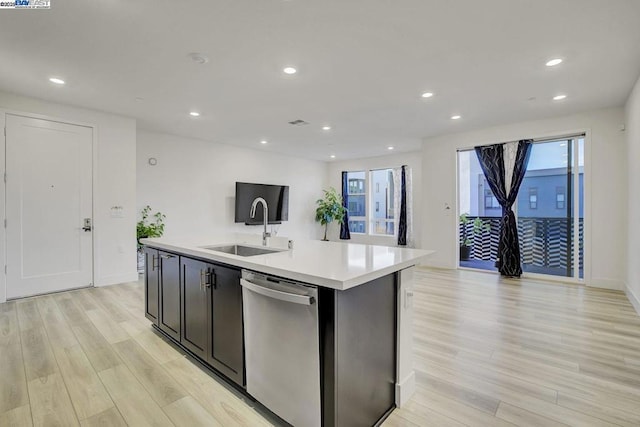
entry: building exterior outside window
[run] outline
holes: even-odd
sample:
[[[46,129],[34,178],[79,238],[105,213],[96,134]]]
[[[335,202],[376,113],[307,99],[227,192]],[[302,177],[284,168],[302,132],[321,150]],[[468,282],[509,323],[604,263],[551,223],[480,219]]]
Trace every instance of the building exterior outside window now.
[[[348,188],[348,205],[347,205],[349,216],[349,230],[353,233],[366,233],[366,217],[367,213],[366,208],[366,172],[364,171],[347,172]]]
[[[533,210],[537,209],[538,203],[538,198],[537,187],[530,187],[529,190],[529,208]]]
[[[565,209],[565,187],[561,186],[557,186],[559,187],[556,187],[556,209]]]
[[[347,173],[348,187],[348,192],[349,229],[351,233],[357,233],[377,235],[393,235],[395,230],[394,207],[394,186],[392,169],[382,169],[367,171],[352,171]]]

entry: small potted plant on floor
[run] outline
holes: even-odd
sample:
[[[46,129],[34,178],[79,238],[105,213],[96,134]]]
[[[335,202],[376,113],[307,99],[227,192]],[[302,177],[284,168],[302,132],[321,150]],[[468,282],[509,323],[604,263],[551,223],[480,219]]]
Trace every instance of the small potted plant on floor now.
[[[165,226],[164,221],[166,216],[160,212],[152,214],[149,204],[141,210],[141,220],[137,222],[137,237],[138,259],[138,272],[144,272],[144,257],[143,248],[140,239],[145,238],[161,237],[163,235]]]
[[[460,241],[459,254],[459,258],[461,261],[465,261],[469,260],[470,256],[471,245],[471,241],[468,235],[467,225],[470,221],[467,213],[460,214],[460,224],[462,227],[462,233]]]
[[[469,260],[471,248],[477,236],[482,237],[483,231],[490,231],[491,227],[489,223],[484,222],[480,217],[476,217],[473,221],[472,234],[473,232],[473,241],[469,238],[468,233],[467,226],[471,221],[467,213],[465,213],[460,215],[460,223],[462,226],[462,234],[460,242],[460,260],[465,261]]]
[[[335,188],[332,187],[328,190],[323,190],[324,194],[324,198],[316,200],[317,206],[315,220],[325,227],[323,241],[328,241],[327,236],[328,226],[331,222],[336,221],[341,224],[343,223],[346,209],[342,204],[342,198],[340,194],[338,194]]]

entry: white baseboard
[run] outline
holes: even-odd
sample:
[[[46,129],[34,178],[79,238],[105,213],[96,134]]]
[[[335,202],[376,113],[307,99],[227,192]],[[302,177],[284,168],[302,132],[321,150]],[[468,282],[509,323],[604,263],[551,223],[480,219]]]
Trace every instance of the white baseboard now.
[[[622,280],[607,278],[592,278],[590,282],[586,284],[587,286],[605,289],[616,290],[623,291],[625,288],[625,284]]]
[[[406,378],[396,384],[395,401],[397,407],[399,408],[406,404],[409,399],[413,396],[416,387],[415,382],[415,371],[412,370]]]
[[[625,292],[626,295],[638,314],[640,315],[640,300],[630,287],[626,283],[624,288]]]
[[[138,281],[138,275],[137,271],[133,271],[133,272],[121,274],[105,276],[95,280],[94,286],[97,287],[106,286],[123,283],[130,282],[134,282]]]

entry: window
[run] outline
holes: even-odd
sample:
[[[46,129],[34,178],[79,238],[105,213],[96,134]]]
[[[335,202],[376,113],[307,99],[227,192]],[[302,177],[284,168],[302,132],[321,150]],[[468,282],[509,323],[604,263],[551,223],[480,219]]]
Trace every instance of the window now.
[[[485,209],[488,209],[501,208],[496,198],[490,189],[486,189],[488,190],[485,190]]]
[[[363,171],[347,172],[348,188],[348,202],[349,226],[350,232],[357,233],[365,233],[366,217],[366,199],[365,188],[366,172]]]
[[[537,207],[538,203],[538,198],[537,187],[530,187],[529,190],[529,208],[533,210],[538,208]]]
[[[556,209],[565,209],[565,187],[559,186],[560,187],[556,187]]]
[[[522,267],[524,272],[564,277],[580,280],[584,275],[584,134],[575,136],[536,141],[532,147],[526,171],[513,207],[517,219]],[[466,268],[494,270],[498,253],[501,210],[492,194],[474,150],[459,150],[458,155],[458,232],[456,238],[460,244],[459,266]],[[490,228],[478,233],[476,225],[486,224]]]
[[[347,173],[348,187],[348,192],[349,229],[351,233],[357,233],[377,235],[393,235],[395,230],[394,205],[394,192],[393,173],[392,168],[366,171],[355,171]]]

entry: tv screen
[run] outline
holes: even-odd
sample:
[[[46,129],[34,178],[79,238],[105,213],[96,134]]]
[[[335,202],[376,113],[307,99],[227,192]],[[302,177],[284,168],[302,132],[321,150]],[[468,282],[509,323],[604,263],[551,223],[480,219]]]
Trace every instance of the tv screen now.
[[[277,224],[288,220],[288,207],[289,187],[281,185],[274,185],[236,182],[235,213],[235,222],[251,225],[256,225],[263,224],[263,208],[262,204],[258,204],[254,218],[250,218],[250,212],[253,201],[258,197],[262,197],[267,202],[268,208],[268,223],[273,224]]]

